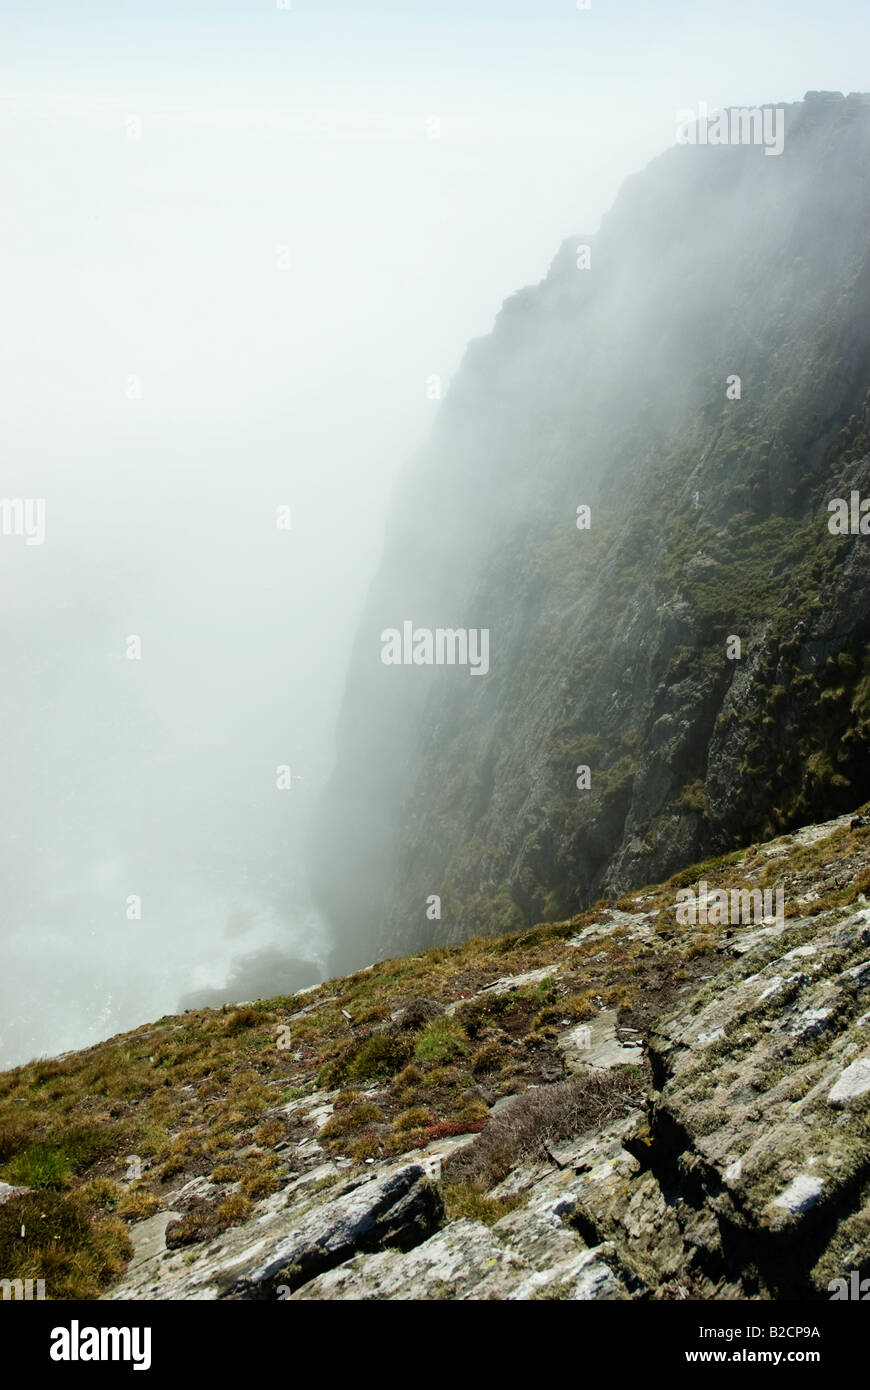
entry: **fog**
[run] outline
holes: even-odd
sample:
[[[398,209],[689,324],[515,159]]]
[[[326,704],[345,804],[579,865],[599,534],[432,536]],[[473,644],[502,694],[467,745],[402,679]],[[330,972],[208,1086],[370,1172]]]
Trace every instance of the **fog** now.
[[[674,141],[674,113],[685,105],[798,100],[808,87],[862,88],[856,31],[868,21],[855,5],[790,5],[795,37],[785,48],[775,18],[756,19],[752,4],[730,6],[731,28],[678,4],[577,8],[557,3],[423,6],[298,4],[289,9],[194,3],[134,9],[90,2],[65,15],[51,5],[3,6],[0,69],[1,497],[44,501],[45,538],[0,534],[2,718],[0,1066],[81,1046],[191,1003],[279,992],[316,981],[335,963],[334,942],[311,902],[303,851],[319,795],[334,769],[336,720],[357,623],[382,550],[388,503],[405,460],[427,440],[439,403],[470,339],[485,334],[506,295],[543,277],[563,237],[596,229],[624,178]]]

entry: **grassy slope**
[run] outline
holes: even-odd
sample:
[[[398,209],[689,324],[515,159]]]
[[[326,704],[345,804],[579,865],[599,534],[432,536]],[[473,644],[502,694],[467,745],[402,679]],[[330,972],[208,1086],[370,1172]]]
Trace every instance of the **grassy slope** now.
[[[171,1237],[178,1245],[200,1240],[248,1217],[256,1200],[275,1191],[303,1164],[297,1141],[315,1134],[328,1155],[359,1163],[417,1149],[444,1135],[480,1130],[495,1099],[553,1079],[558,1056],[553,1040],[566,1022],[591,1017],[602,1007],[617,1008],[621,1022],[642,1032],[729,959],[721,928],[678,927],[674,914],[675,888],[704,877],[710,886],[782,885],[788,904],[812,889],[818,896],[799,910],[813,914],[853,902],[870,884],[870,828],[842,829],[810,847],[778,842],[787,854],[770,858],[758,845],[708,862],[622,901],[620,908],[654,915],[654,936],[632,939],[624,926],[573,947],[566,944],[585,924],[608,919],[604,903],[573,919],[497,940],[479,938],[412,957],[385,961],[347,978],[332,980],[305,994],[169,1017],[66,1057],[38,1061],[0,1074],[0,1179],[36,1190],[0,1205],[0,1270],[5,1278],[46,1277],[50,1298],[95,1297],[120,1273],[131,1251],[126,1226],[172,1204],[172,1196],[187,1179],[205,1174],[221,1185],[219,1198],[192,1207]],[[444,1192],[448,1211],[493,1219],[502,1212],[479,1182]],[[559,974],[503,994],[469,998],[500,977],[552,966]],[[297,1100],[324,1086],[335,1092],[333,1117],[318,1132]],[[400,1027],[390,1027],[391,1014],[422,999],[442,1006],[461,1001],[452,1017],[418,1005]],[[143,1165],[137,1179],[130,1155]]]

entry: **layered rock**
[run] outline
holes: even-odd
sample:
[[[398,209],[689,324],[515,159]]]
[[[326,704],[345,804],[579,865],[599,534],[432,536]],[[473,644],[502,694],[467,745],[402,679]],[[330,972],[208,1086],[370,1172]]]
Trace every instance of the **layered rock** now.
[[[362,1160],[337,1153],[329,1128],[350,1098],[322,1086],[282,1107],[304,1137],[278,1148],[295,1156],[293,1172],[246,1220],[181,1252],[160,1241],[168,1218],[222,1186],[202,1176],[166,1197],[172,1211],[132,1227],[137,1253],[113,1298],[439,1300],[828,1298],[834,1280],[870,1273],[870,910],[859,885],[870,884],[870,831],[863,816],[841,818],[686,872],[673,882],[598,911],[541,941],[545,965],[503,974],[469,992],[466,973],[452,978],[453,1000],[408,996],[331,1067],[346,1067],[373,1038],[400,1039],[455,1024],[494,1048],[500,1018],[508,1023],[536,993],[557,1001],[529,1024],[537,1052],[552,1046],[551,1080],[526,1083],[520,1055],[501,1073],[509,1079],[500,1097],[489,1094],[486,1123],[449,1137],[420,1134],[400,1156]],[[675,893],[695,875],[725,888],[782,884],[788,904],[780,919],[680,927],[674,916]],[[617,1008],[593,997],[586,1023],[565,1026],[579,985],[613,977],[594,974],[600,961],[612,972],[637,970],[636,992]],[[344,998],[341,981],[290,1017],[300,1021]],[[375,1080],[354,1100],[377,1112],[393,1083]],[[472,1205],[457,1211],[457,1193]]]

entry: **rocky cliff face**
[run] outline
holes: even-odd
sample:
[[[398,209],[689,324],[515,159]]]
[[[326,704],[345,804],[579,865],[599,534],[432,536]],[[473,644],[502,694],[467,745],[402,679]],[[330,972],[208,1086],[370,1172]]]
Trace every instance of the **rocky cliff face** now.
[[[0,1084],[0,1264],[9,1279],[43,1278],[48,1298],[287,1300],[330,1299],[828,1299],[870,1272],[870,815],[819,824],[693,867],[669,881],[554,925],[388,961],[293,996],[169,1018],[80,1053],[1,1074]],[[734,916],[733,906],[767,890],[776,911]],[[699,920],[686,923],[676,908],[691,886]],[[724,891],[733,907],[727,922],[713,909]]]
[[[382,567],[373,585],[352,659],[338,739],[338,770],[324,802],[312,853],[315,892],[338,934],[340,964],[557,918],[665,875],[693,859],[843,811],[870,795],[870,690],[867,537],[831,534],[827,502],[870,489],[870,238],[870,105],[867,98],[810,98],[785,108],[785,145],[777,158],[757,146],[675,147],[626,184],[598,234],[566,241],[543,282],[508,299],[489,338],[472,344],[440,410],[430,443],[410,466],[395,501]],[[409,621],[418,629],[488,629],[489,673],[477,677],[461,666],[383,665],[381,633]],[[577,247],[589,245],[589,269],[578,268]]]

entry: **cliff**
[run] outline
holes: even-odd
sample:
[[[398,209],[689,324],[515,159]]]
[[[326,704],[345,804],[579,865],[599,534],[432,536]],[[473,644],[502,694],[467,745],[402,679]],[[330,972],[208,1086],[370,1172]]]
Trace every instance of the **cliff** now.
[[[776,158],[757,146],[675,146],[626,183],[598,234],[567,240],[542,283],[509,298],[488,338],[472,343],[442,405],[429,443],[410,464],[396,495],[383,556],[353,652],[339,728],[337,770],[322,804],[310,857],[314,891],[335,932],[337,966],[558,919],[713,853],[843,812],[870,796],[867,539],[830,533],[828,502],[870,488],[870,318],[870,105],[867,98],[812,95],[785,108],[785,147]],[[383,664],[381,634],[408,621],[418,630],[459,629],[489,632],[489,671],[473,676],[468,666]]]

